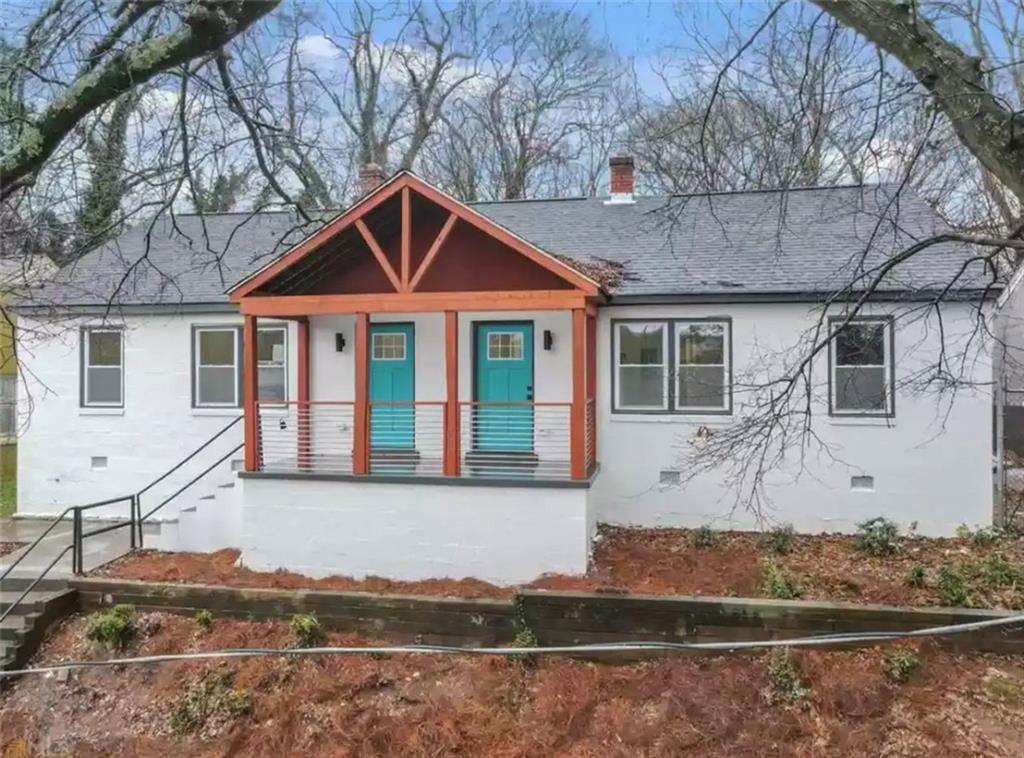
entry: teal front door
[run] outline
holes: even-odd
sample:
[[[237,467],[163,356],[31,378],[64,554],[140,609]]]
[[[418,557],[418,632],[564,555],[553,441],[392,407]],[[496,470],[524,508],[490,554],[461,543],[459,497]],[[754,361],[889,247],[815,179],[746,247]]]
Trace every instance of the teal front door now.
[[[491,451],[527,452],[533,450],[534,433],[533,400],[533,325],[529,323],[477,324],[475,340],[475,399],[479,402],[476,407],[474,445],[476,450],[484,452]]]
[[[370,414],[370,436],[371,448],[381,450],[400,450],[413,448],[415,439],[415,408],[412,402],[415,398],[414,343],[414,328],[412,324],[370,324],[370,369],[369,396],[371,405]]]

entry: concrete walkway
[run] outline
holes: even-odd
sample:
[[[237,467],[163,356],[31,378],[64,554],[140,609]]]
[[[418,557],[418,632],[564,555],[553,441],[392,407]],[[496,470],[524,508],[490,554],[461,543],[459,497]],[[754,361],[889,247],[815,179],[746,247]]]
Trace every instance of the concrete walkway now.
[[[0,519],[0,542],[21,542],[27,545],[0,558],[0,573],[23,555],[27,554],[14,570],[10,576],[23,577],[35,577],[72,542],[72,523],[69,518],[61,522],[33,549],[27,552],[29,545],[51,525],[52,521],[44,519]],[[86,571],[91,570],[127,553],[130,548],[130,529],[126,526],[103,534],[85,538],[83,545],[83,562]],[[64,556],[50,571],[47,576],[54,578],[66,578],[72,575],[72,551],[68,550]],[[85,521],[83,527],[87,531],[106,525],[111,522]]]

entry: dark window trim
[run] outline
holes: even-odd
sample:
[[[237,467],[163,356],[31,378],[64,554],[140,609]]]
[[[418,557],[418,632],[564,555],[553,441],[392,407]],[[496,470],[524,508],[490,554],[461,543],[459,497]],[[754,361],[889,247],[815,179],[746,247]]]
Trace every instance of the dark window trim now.
[[[80,358],[79,363],[79,394],[80,408],[97,408],[116,409],[125,407],[125,349],[124,326],[92,325],[80,326],[79,345]],[[94,331],[101,332],[117,332],[120,336],[120,402],[116,404],[110,403],[94,403],[87,402],[86,393],[86,375],[87,367],[86,352],[87,334]]]
[[[835,338],[830,339],[828,347],[828,412],[830,417],[839,418],[894,418],[896,414],[895,391],[895,340],[894,319],[892,315],[847,317],[839,315],[828,317],[829,335],[834,332],[834,323],[882,322],[888,327],[888,349],[885,356],[888,363],[888,409],[882,412],[872,411],[844,411],[835,409],[833,379],[833,356],[835,345]]]
[[[721,315],[710,315],[699,317],[654,317],[644,318],[636,317],[611,319],[611,347],[610,351],[611,371],[611,413],[618,415],[720,416],[731,416],[733,412],[733,317]],[[722,409],[676,409],[676,384],[678,380],[676,325],[686,323],[724,323],[727,329],[728,357],[726,376],[727,381],[726,394],[727,400],[726,407]],[[640,409],[618,408],[616,400],[618,377],[618,356],[616,348],[618,329],[618,325],[623,323],[653,323],[664,324],[668,330],[667,343],[666,367],[668,371],[667,392],[667,409]]]

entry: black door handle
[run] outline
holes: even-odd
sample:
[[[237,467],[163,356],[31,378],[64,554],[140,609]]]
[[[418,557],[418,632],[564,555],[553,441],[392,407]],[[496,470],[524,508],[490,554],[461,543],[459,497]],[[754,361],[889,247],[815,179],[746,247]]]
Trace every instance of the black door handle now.
[[[527,391],[527,398],[525,398],[529,401],[533,401],[533,387],[532,385],[528,385],[526,389]]]

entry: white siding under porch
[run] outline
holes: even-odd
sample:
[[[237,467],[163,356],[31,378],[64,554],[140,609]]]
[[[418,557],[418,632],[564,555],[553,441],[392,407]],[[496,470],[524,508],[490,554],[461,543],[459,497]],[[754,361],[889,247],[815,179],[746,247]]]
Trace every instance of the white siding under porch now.
[[[242,563],[255,570],[287,569],[316,577],[338,574],[356,577],[378,576],[407,580],[472,577],[499,584],[523,583],[549,572],[576,574],[586,572],[595,525],[585,485],[502,487],[460,484],[387,483],[378,481],[325,480],[309,477],[271,478],[267,475],[251,475],[238,480],[242,491]]]

